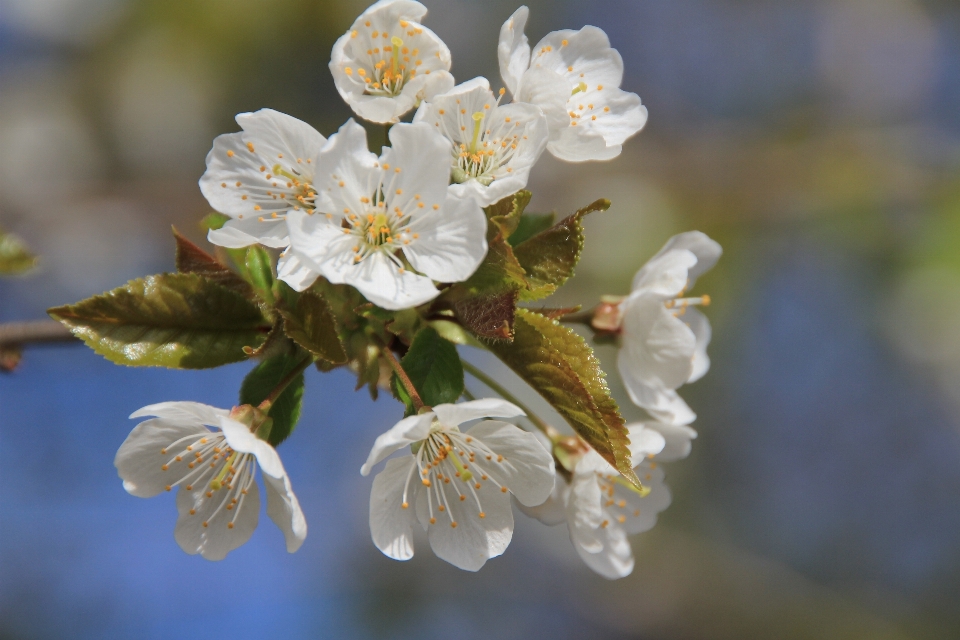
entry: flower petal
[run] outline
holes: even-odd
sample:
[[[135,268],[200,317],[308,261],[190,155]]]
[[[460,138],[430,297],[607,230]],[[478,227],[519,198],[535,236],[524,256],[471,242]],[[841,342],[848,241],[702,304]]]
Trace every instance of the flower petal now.
[[[516,93],[523,73],[529,68],[531,53],[529,43],[524,31],[529,12],[527,6],[521,6],[501,27],[497,51],[501,76],[507,88],[512,94]]]
[[[187,427],[199,424],[204,424],[212,426],[218,426],[220,417],[228,415],[229,411],[200,403],[188,401],[172,401],[148,405],[136,411],[129,416],[131,419],[149,416],[155,416],[169,423]]]
[[[465,487],[470,486],[458,480],[439,488],[448,496],[445,512],[439,512],[434,507],[434,514],[437,518],[436,524],[427,524],[428,538],[432,549],[437,556],[463,570],[478,571],[488,559],[502,554],[511,542],[514,524],[509,495],[487,488],[488,493],[478,492],[479,502]],[[425,511],[428,491],[421,491],[418,500],[418,515]],[[457,490],[464,491],[465,500],[459,500]],[[485,517],[478,516],[482,512]]]
[[[656,462],[647,460],[638,466],[636,472],[644,487],[649,488],[650,492],[643,496],[621,485],[616,485],[613,498],[615,504],[608,508],[612,519],[616,519],[625,529],[627,533],[634,534],[649,530],[656,524],[658,514],[669,506],[671,499],[669,488],[665,485],[663,468]]]
[[[428,434],[435,415],[431,412],[410,416],[402,420],[389,430],[378,437],[375,442],[366,461],[361,468],[361,475],[368,475],[374,466],[397,450],[426,438]]]
[[[270,163],[270,167],[277,164],[302,172],[306,169],[307,159],[311,160],[310,165],[315,163],[319,153],[327,141],[325,137],[310,125],[289,115],[270,109],[262,109],[256,112],[237,114],[236,121],[243,129],[242,137],[245,144],[253,145],[256,154]]]
[[[587,25],[577,31],[571,30],[560,30],[549,33],[533,48],[531,65],[550,69],[564,76],[572,88],[582,81],[590,85],[601,85],[612,88],[621,86],[623,71],[623,63],[620,54],[610,46],[609,39],[603,30],[593,26]]]
[[[230,248],[242,248],[258,243],[273,248],[286,248],[289,244],[288,233],[284,219],[275,219],[261,216],[255,212],[248,212],[252,214],[240,219],[232,219],[228,221],[219,229],[210,229],[207,236],[208,241],[215,245]]]
[[[696,340],[691,373],[687,381],[689,383],[696,381],[706,374],[710,366],[710,360],[706,350],[713,335],[709,321],[705,315],[695,308],[688,307],[682,319],[690,328],[693,332]]]
[[[687,278],[686,289],[692,289],[697,279],[704,273],[714,266],[722,254],[722,247],[716,242],[700,231],[691,231],[675,235],[670,238],[654,258],[655,259],[674,250],[686,250],[692,252],[697,259],[695,265],[689,267]],[[639,271],[634,281],[634,290],[638,279],[640,275]]]
[[[647,428],[646,423],[635,423],[627,425],[630,442],[629,447],[633,466],[636,466],[647,460],[648,456],[652,456],[660,453],[663,449],[665,445],[665,437],[658,431],[653,429]]]
[[[459,282],[467,279],[474,273],[487,253],[486,231],[487,223],[484,213],[477,201],[472,198],[458,199],[454,194],[448,194],[441,209],[427,213],[413,221],[409,229],[420,237],[403,248],[404,254],[415,269],[440,282]]]
[[[503,458],[489,461],[481,461],[477,463],[488,475],[510,491],[521,503],[531,506],[542,504],[553,492],[555,472],[553,457],[533,434],[523,430],[513,424],[490,420],[485,420],[465,432]]]
[[[663,436],[665,443],[663,450],[656,454],[655,459],[660,462],[669,462],[688,457],[692,447],[692,440],[697,437],[697,432],[687,424],[681,424],[656,421],[643,423],[646,427],[657,431]]]
[[[571,537],[577,545],[582,546],[588,553],[597,553],[603,546],[603,542],[598,531],[603,520],[602,497],[598,474],[591,470],[580,470],[583,458],[572,476],[566,505],[568,526],[570,531]]]
[[[678,249],[662,250],[645,264],[635,275],[632,285],[632,295],[647,293],[660,296],[665,299],[677,297],[687,290],[691,270],[698,262],[697,255],[686,249]]]
[[[192,444],[192,439],[178,446],[177,450],[168,447],[181,438],[192,436],[201,437],[207,435],[213,438],[214,434],[197,420],[181,422],[163,418],[155,418],[140,423],[130,433],[117,452],[114,463],[122,480],[125,490],[137,497],[152,497],[164,491],[167,486],[172,486],[189,472],[188,461],[176,461],[175,456],[188,444]],[[148,406],[133,415],[140,415]],[[169,405],[179,403],[163,403]]]
[[[256,482],[251,482],[247,494],[242,496],[242,502],[233,510],[228,510],[222,506],[224,499],[220,494],[224,489],[214,493],[212,498],[207,496],[203,488],[195,488],[190,491],[182,487],[178,492],[176,501],[179,514],[174,534],[176,541],[185,552],[192,555],[198,553],[208,560],[221,560],[231,551],[247,542],[258,524],[260,506],[259,491]],[[228,526],[231,522],[235,525],[232,528]]]
[[[299,292],[305,291],[316,281],[320,274],[312,268],[304,261],[300,258],[295,250],[291,249],[279,257],[277,265],[277,277],[285,282],[295,290]]]
[[[449,155],[450,142],[425,121],[411,124],[399,124],[392,127],[389,133],[391,147],[385,148],[379,162],[389,176],[385,176],[383,181],[387,208],[391,210],[397,208],[407,215],[421,215],[417,206],[419,200],[426,204],[426,211],[433,211],[432,204],[444,205],[450,173]]]
[[[415,307],[435,298],[440,293],[430,278],[416,274],[408,270],[400,271],[398,266],[390,260],[380,251],[369,256],[360,263],[347,266],[335,274],[342,278],[342,282],[354,286],[371,302],[385,309],[396,310]],[[332,282],[336,282],[329,261],[324,273]]]
[[[412,524],[416,521],[415,507],[421,485],[417,477],[410,484],[410,490],[406,497],[407,508],[403,508],[405,488],[410,474],[415,472],[415,460],[413,456],[403,456],[388,461],[383,470],[375,477],[371,491],[369,512],[371,535],[376,547],[389,557],[398,560],[409,560],[414,553]]]
[[[558,139],[562,131],[570,128],[570,118],[567,108],[567,102],[570,97],[570,83],[562,76],[552,70],[534,66],[522,75],[520,86],[514,97],[515,102],[532,104],[540,108],[546,117],[551,141]]]
[[[470,421],[482,418],[511,418],[525,415],[524,411],[515,405],[499,398],[484,398],[453,404],[443,404],[435,406],[433,410],[441,424],[448,427],[455,427]]]
[[[299,549],[307,536],[307,526],[303,512],[293,491],[289,478],[286,474],[278,478],[265,473],[263,477],[267,496],[267,514],[284,534],[287,551],[292,554]]]
[[[623,303],[622,346],[618,355],[618,365],[629,390],[637,383],[658,388],[675,389],[689,380],[693,367],[693,360],[696,347],[696,337],[691,329],[669,309],[665,307],[661,299],[654,295],[647,295],[641,290],[633,294]]]
[[[644,403],[634,400],[637,405],[642,407],[658,421],[670,424],[687,425],[691,423],[696,419],[696,415],[675,390],[656,389],[651,388],[642,391],[642,396],[647,399]]]
[[[351,118],[331,137],[322,151],[318,160],[319,169],[314,185],[319,192],[325,196],[323,202],[317,206],[319,212],[330,215],[336,225],[345,214],[361,212],[364,207],[363,199],[369,199],[376,187],[379,172],[377,156],[368,150],[365,129]]]
[[[277,478],[284,478],[286,474],[278,453],[270,444],[254,435],[246,425],[226,417],[221,417],[219,425],[227,442],[231,448],[241,453],[253,454],[256,458],[259,465],[264,474]]]
[[[586,531],[580,531],[576,533],[571,528],[571,538],[578,553],[583,560],[593,571],[610,580],[622,578],[630,574],[634,567],[634,560],[629,541],[623,528],[613,523],[604,528],[597,528],[586,538],[579,537]],[[598,550],[589,551],[594,548]]]
[[[520,511],[529,517],[535,518],[545,525],[554,526],[566,522],[566,514],[565,495],[568,490],[568,483],[558,474],[553,492],[542,504],[534,506],[526,506],[513,497],[514,504]]]

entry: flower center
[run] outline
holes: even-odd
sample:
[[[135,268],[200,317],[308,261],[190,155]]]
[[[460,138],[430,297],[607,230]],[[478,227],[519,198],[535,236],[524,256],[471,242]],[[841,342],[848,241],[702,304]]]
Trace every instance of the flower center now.
[[[509,118],[490,128],[485,127],[490,112],[489,105],[485,105],[485,110],[472,113],[472,135],[469,143],[463,142],[453,144],[451,180],[455,183],[463,183],[472,179],[476,180],[485,186],[489,186],[496,178],[496,174],[501,168],[506,166],[506,173],[512,173],[512,167],[507,167],[526,138],[521,134],[512,133],[520,122],[512,122]],[[454,141],[461,139],[468,128],[461,112],[459,120],[459,135],[453,135],[443,125],[445,136]]]
[[[256,463],[254,456],[237,452],[230,447],[221,433],[204,436],[190,435],[173,443],[161,451],[164,456],[176,451],[161,467],[162,472],[177,472],[170,468],[175,465],[183,475],[166,486],[168,492],[176,485],[189,492],[196,491],[203,492],[196,506],[190,510],[189,515],[193,516],[199,513],[204,527],[208,527],[213,520],[224,511],[233,512],[232,517],[226,521],[225,528],[233,529],[254,478]],[[185,471],[182,464],[186,460]]]
[[[416,69],[422,62],[417,60],[411,64],[411,55],[416,56],[420,50],[414,49],[412,53],[400,37],[394,36],[389,38],[390,46],[375,46],[367,51],[372,63],[372,68],[369,72],[361,67],[358,71],[358,75],[362,78],[365,84],[365,95],[394,97],[400,94],[408,81],[416,76]],[[382,35],[375,31],[371,35],[375,38]],[[382,37],[387,38],[388,34],[383,32]],[[352,69],[348,69],[347,74],[352,74]]]
[[[494,466],[510,464],[502,455],[498,455],[478,440],[455,429],[436,428],[425,440],[419,442],[416,451],[416,464],[412,466],[404,490],[402,508],[409,508],[407,499],[415,469],[419,472],[421,482],[427,491],[429,520],[430,524],[437,524],[437,513],[446,513],[451,527],[456,528],[458,524],[451,509],[454,504],[467,501],[476,506],[480,519],[486,516],[482,506],[481,494],[490,495],[491,489],[484,490],[486,484],[492,484],[500,493],[507,493],[508,489],[490,476],[489,472]]]
[[[637,517],[641,516],[641,510],[635,503],[631,504],[623,495],[618,493],[625,488],[639,498],[643,498],[650,494],[651,489],[646,486],[642,489],[638,489],[618,475],[606,475],[597,473],[601,494],[602,506],[606,517],[601,523],[601,527],[606,528],[613,519],[623,525],[629,517]],[[655,468],[655,463],[650,464]]]

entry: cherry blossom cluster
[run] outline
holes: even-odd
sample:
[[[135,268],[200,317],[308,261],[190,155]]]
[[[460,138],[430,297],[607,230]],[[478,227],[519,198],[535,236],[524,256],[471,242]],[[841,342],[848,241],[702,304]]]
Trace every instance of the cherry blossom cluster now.
[[[468,280],[488,256],[488,207],[525,188],[532,169],[544,151],[571,163],[618,157],[624,142],[643,128],[648,115],[638,96],[621,89],[623,62],[603,31],[593,26],[552,32],[531,48],[524,32],[529,10],[522,6],[502,25],[497,51],[504,88],[495,93],[485,77],[454,83],[449,48],[422,22],[427,10],[414,0],[381,0],[364,11],[334,46],[329,67],[341,96],[360,119],[389,126],[389,144],[379,154],[369,151],[366,129],[351,118],[328,138],[304,122],[268,108],[236,116],[241,131],[217,137],[199,186],[212,207],[230,219],[207,236],[211,243],[231,250],[257,245],[281,250],[276,266],[277,277],[299,293],[321,281],[355,288],[370,304],[387,311],[410,310],[435,299],[447,285]],[[637,273],[629,296],[604,297],[589,320],[595,331],[616,336],[621,344],[617,365],[630,399],[652,419],[628,426],[630,461],[643,488],[632,486],[608,461],[579,437],[550,428],[530,432],[511,422],[532,417],[513,397],[489,398],[421,407],[378,438],[360,472],[365,476],[386,459],[372,486],[369,515],[373,544],[389,557],[404,561],[414,554],[414,529],[422,527],[436,556],[472,572],[507,549],[514,529],[512,505],[548,524],[566,523],[576,549],[590,568],[611,580],[631,573],[634,561],[627,535],[649,529],[671,501],[661,465],[689,454],[695,416],[676,389],[703,376],[709,367],[710,322],[694,307],[709,304],[709,296],[685,297],[699,276],[716,264],[721,247],[699,231],[677,235]],[[125,490],[145,498],[178,488],[175,539],[184,551],[218,561],[251,537],[259,516],[258,466],[266,489],[268,515],[284,533],[288,551],[295,552],[306,538],[307,524],[276,449],[263,438],[267,417],[249,405],[225,410],[191,402],[164,402],[139,409],[131,418],[150,417],[136,426],[115,456]]]

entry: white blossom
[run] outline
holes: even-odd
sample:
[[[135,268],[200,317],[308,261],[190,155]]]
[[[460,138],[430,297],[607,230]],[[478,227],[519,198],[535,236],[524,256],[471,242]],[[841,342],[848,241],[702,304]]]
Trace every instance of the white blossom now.
[[[538,107],[523,103],[500,105],[500,98],[495,98],[486,79],[479,77],[462,84],[422,104],[415,115],[414,122],[424,122],[436,128],[450,142],[452,193],[460,198],[473,197],[483,206],[492,204],[524,188],[531,169],[545,148],[548,137],[546,118]]]
[[[212,208],[232,218],[222,228],[208,232],[210,243],[230,248],[239,248],[259,243],[272,248],[285,248],[290,244],[285,215],[293,210],[313,211],[316,193],[313,185],[318,155],[328,140],[311,126],[290,116],[267,108],[253,113],[241,113],[235,117],[243,132],[219,135],[206,159],[207,169],[198,184]],[[285,256],[280,259],[278,270],[290,280],[298,280],[308,275],[298,262]]]
[[[696,417],[675,390],[682,385],[697,380],[707,372],[710,363],[706,350],[712,336],[709,320],[694,307],[709,304],[709,296],[686,298],[680,297],[695,284],[697,278],[713,266],[722,254],[721,246],[702,233],[694,231],[673,236],[665,245],[634,277],[631,294],[620,303],[622,345],[618,355],[618,369],[632,401],[663,422],[674,424],[689,424]]]
[[[404,419],[377,439],[360,473],[367,476],[373,466],[397,450],[412,445],[413,454],[391,459],[374,480],[370,501],[370,524],[373,542],[386,555],[399,561],[413,557],[413,524],[418,521],[427,532],[430,545],[437,556],[464,570],[477,571],[491,558],[502,554],[511,541],[514,526],[510,493],[523,505],[533,506],[542,503],[554,488],[554,466],[552,457],[534,435],[508,423],[485,419],[464,432],[458,427],[466,422],[489,417],[516,417],[524,414],[517,406],[498,399],[482,399],[463,403],[438,405],[432,411]]]
[[[608,579],[618,579],[630,574],[634,566],[634,558],[628,536],[651,529],[656,523],[658,513],[670,505],[671,498],[669,490],[663,481],[664,475],[656,456],[664,449],[664,438],[660,433],[641,424],[629,425],[631,458],[636,472],[644,487],[643,493],[634,488],[602,457],[584,444],[585,451],[577,460],[569,481],[559,474],[553,493],[542,505],[532,508],[519,505],[522,511],[548,525],[566,523],[572,542],[579,555],[591,569]]]
[[[132,414],[131,418],[156,416],[137,425],[118,450],[115,463],[126,490],[136,497],[151,497],[178,487],[176,502],[179,514],[174,535],[181,548],[189,554],[200,554],[208,560],[220,560],[249,539],[258,523],[260,500],[255,475],[258,464],[262,472],[267,495],[267,513],[284,534],[288,553],[293,553],[300,547],[307,534],[307,524],[277,452],[270,444],[256,437],[247,426],[230,418],[229,411],[194,402],[166,402],[145,407]]]
[[[349,31],[334,43],[329,67],[340,95],[361,118],[377,123],[393,123],[424,100],[450,89],[455,83],[449,72],[451,61],[449,49],[433,32],[419,23],[427,11],[423,5],[412,0],[380,0],[366,9],[356,20]]]
[[[480,206],[473,198],[458,198],[447,190],[450,175],[449,142],[427,124],[397,124],[390,129],[391,144],[379,158],[368,151],[365,130],[351,119],[332,137],[317,160],[322,166],[314,184],[318,194],[316,211],[291,211],[287,217],[292,247],[290,256],[312,272],[312,278],[289,279],[281,273],[280,277],[297,290],[305,289],[320,274],[331,282],[351,284],[370,301],[386,309],[410,308],[428,301],[440,294],[433,281],[458,282],[470,277],[485,257],[487,220]]]
[[[642,129],[647,119],[647,111],[637,95],[620,89],[623,73],[622,57],[610,44],[607,35],[598,27],[586,26],[578,31],[564,30],[548,33],[531,52],[524,30],[529,12],[526,6],[521,6],[501,27],[498,54],[502,78],[516,101],[538,105],[546,115],[550,132],[550,141],[547,148],[554,156],[567,161],[606,160],[619,155],[624,141]]]

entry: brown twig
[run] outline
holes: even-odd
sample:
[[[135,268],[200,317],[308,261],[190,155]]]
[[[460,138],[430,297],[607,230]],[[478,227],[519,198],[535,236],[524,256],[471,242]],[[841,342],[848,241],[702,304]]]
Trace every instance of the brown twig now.
[[[62,323],[52,320],[39,320],[37,321],[15,322],[0,324],[0,347],[21,347],[32,344],[39,344],[73,342],[80,342]]]
[[[410,396],[415,408],[418,412],[425,407],[424,403],[411,380],[388,346],[384,346],[381,350],[381,352],[393,369],[401,383],[404,387]]]

